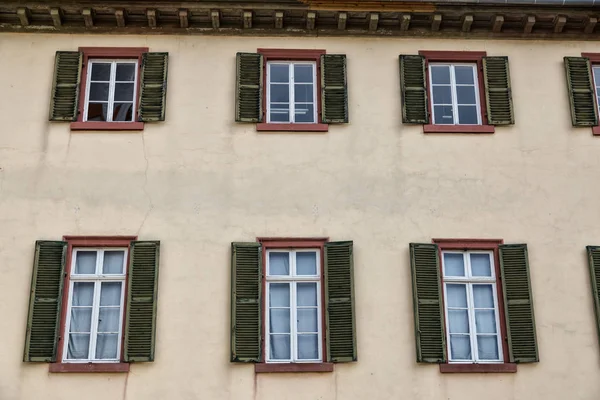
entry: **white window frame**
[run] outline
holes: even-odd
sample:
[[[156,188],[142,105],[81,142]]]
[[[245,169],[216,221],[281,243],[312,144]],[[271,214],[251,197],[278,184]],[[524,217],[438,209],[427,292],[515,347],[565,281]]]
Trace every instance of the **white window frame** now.
[[[111,68],[109,80],[109,88],[107,114],[106,121],[89,121],[92,122],[111,122],[126,123],[135,122],[136,114],[136,105],[138,85],[138,59],[89,59],[87,67],[86,86],[83,120],[84,122],[88,122],[88,111],[90,100],[90,95],[91,83],[96,82],[91,80],[92,65],[95,63],[102,64],[111,64]],[[132,119],[129,121],[113,121],[115,86],[116,83],[133,83],[134,88],[133,92],[132,113]],[[116,81],[116,64],[135,64],[134,81]],[[96,104],[100,104],[97,100],[92,102]],[[107,83],[103,81],[97,81],[100,82]]]
[[[266,92],[267,98],[266,104],[267,112],[267,123],[276,123],[309,124],[314,124],[318,123],[317,85],[317,79],[316,74],[317,66],[315,61],[275,61],[267,61],[267,88]],[[313,122],[295,122],[295,93],[294,70],[293,65],[312,65],[313,103]],[[289,80],[287,83],[289,87],[289,113],[290,117],[288,122],[281,121],[271,121],[271,76],[270,69],[272,65],[288,65]],[[273,82],[282,86],[283,82]]]
[[[448,359],[449,363],[464,364],[499,364],[504,363],[504,359],[502,341],[502,332],[500,321],[497,288],[497,282],[495,268],[494,251],[469,250],[465,251],[447,250],[442,250],[443,291],[447,349]],[[498,360],[479,360],[473,293],[473,286],[480,284],[491,284],[492,288],[494,304],[497,342],[499,358]],[[466,285],[467,295],[467,305],[469,328],[469,335],[471,347],[471,360],[452,360],[451,348],[447,296],[447,284],[462,284]],[[470,257],[471,254],[486,254],[490,256],[491,277],[472,277]],[[462,254],[465,271],[465,277],[446,276],[445,258],[445,254]]]
[[[121,361],[121,347],[123,335],[123,321],[125,302],[128,249],[124,247],[95,247],[91,248],[83,247],[73,248],[70,268],[68,301],[63,344],[63,362],[68,363],[117,363]],[[96,348],[100,297],[101,291],[101,282],[122,282],[121,289],[121,296],[119,322],[119,331],[117,341],[117,357],[114,359],[96,359],[95,354]],[[68,354],[73,290],[75,282],[94,282],[94,296],[92,306],[92,310],[90,336],[90,345],[88,353],[88,359],[69,359]],[[123,264],[123,274],[99,274],[103,265],[105,251],[124,251]],[[97,251],[95,274],[75,274],[77,255],[79,251],[87,252],[92,251]]]
[[[591,63],[592,80],[594,88],[594,96],[596,100],[596,106],[598,110],[598,111],[600,115],[600,95],[599,97],[598,92],[600,89],[600,82],[597,81],[595,77],[595,71],[599,71],[600,73],[600,64],[595,64]]]
[[[266,285],[265,283],[266,290],[264,303],[265,317],[265,359],[267,363],[318,363],[323,362],[322,333],[322,313],[321,290],[321,270],[320,249],[306,248],[300,249],[279,249],[267,250],[266,255]],[[270,359],[270,309],[269,305],[270,291],[270,283],[286,283],[290,284],[290,334],[291,358],[288,360],[276,359]],[[317,297],[317,313],[318,359],[298,359],[297,336],[297,308],[296,283],[316,283]],[[289,253],[290,276],[272,275],[269,274],[269,253]],[[308,252],[316,254],[316,259],[317,275],[301,275],[299,277],[296,273],[296,253]]]
[[[447,125],[451,126],[456,125],[477,126],[482,124],[480,91],[478,71],[478,67],[477,63],[468,62],[462,63],[432,62],[428,62],[429,86],[429,93],[431,101],[431,108],[432,124],[437,125]],[[456,77],[455,76],[455,66],[467,66],[472,67],[474,80],[475,96],[477,116],[477,124],[466,124],[458,123],[459,120]],[[431,66],[445,66],[450,67],[450,82],[453,119],[453,124],[441,124],[435,122],[435,106],[441,104],[435,104],[433,97],[433,89],[432,70]],[[460,84],[458,86],[472,86],[465,84]],[[443,86],[438,84],[434,86]]]

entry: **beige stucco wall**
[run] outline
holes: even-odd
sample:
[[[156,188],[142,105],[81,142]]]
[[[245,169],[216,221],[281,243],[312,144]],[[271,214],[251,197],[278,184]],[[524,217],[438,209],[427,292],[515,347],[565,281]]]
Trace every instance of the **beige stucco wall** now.
[[[599,399],[600,355],[584,248],[589,244],[600,244],[598,213],[600,194],[600,138],[592,137],[590,128],[572,129],[561,57],[600,50],[600,43],[576,42],[320,38],[255,38],[183,36],[119,36],[0,34],[0,359],[0,400],[148,399],[277,400],[356,400],[360,399],[451,400]],[[142,239],[162,240],[156,363],[133,365],[129,374],[48,374],[48,365],[21,363],[34,243],[35,239],[58,239],[63,235],[138,235]],[[253,366],[229,364],[229,242],[253,240],[257,236],[327,236],[336,240],[355,240],[356,306],[359,362],[337,366],[330,374],[254,374]],[[436,365],[417,365],[415,357],[408,242],[430,241],[432,237],[463,238],[502,238],[508,243],[528,242],[541,363],[520,366],[517,374],[440,374]],[[74,50],[79,46],[145,46],[170,53],[167,122],[147,126],[143,133],[70,133],[68,124],[46,121],[55,50]],[[319,48],[347,54],[351,124],[331,127],[325,134],[256,133],[254,127],[233,122],[235,52],[254,51],[257,47]],[[397,55],[422,50],[485,50],[490,55],[509,55],[517,124],[497,129],[494,135],[424,135],[420,126],[401,125]]]

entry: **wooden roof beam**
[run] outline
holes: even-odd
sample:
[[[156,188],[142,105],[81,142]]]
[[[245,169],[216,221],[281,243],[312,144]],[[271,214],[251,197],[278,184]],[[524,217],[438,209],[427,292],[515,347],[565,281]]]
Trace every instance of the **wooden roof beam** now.
[[[180,25],[180,27],[184,29],[189,27],[189,10],[187,9],[179,9],[178,13]]]
[[[440,14],[434,14],[432,18],[431,29],[433,31],[439,31],[441,25],[442,19],[442,15]]]
[[[535,25],[536,21],[536,20],[535,16],[531,15],[530,15],[526,17],[524,21],[524,33],[528,34],[532,33],[534,25]]]
[[[17,8],[17,15],[19,19],[22,26],[28,26],[30,23],[31,14],[30,10],[26,7],[21,7]]]
[[[316,12],[314,12],[310,11],[312,12],[307,12],[306,17],[306,29],[309,30],[313,30],[315,29],[316,21]]]
[[[502,15],[495,15],[492,19],[492,32],[496,33],[500,33],[502,31],[502,27],[504,22],[504,16]]]
[[[473,22],[474,18],[473,15],[464,15],[461,20],[462,22],[462,32],[468,32],[471,30],[471,26]]]
[[[377,30],[379,19],[379,14],[377,13],[370,13],[369,18],[369,31],[374,32]]]
[[[212,28],[215,29],[219,29],[220,27],[220,11],[216,10],[212,10],[210,14],[211,16]]]
[[[52,7],[54,8],[50,8],[50,14],[55,28],[60,28],[62,25],[62,11],[60,8]]]
[[[595,17],[589,17],[585,23],[584,27],[584,31],[586,34],[590,34],[593,33],[595,28],[598,21],[599,20]]]
[[[115,14],[116,22],[118,27],[125,27],[126,23],[126,15],[124,9],[117,9],[115,10]]]
[[[347,21],[347,13],[345,12],[341,12],[339,13],[338,14],[338,29],[340,30],[344,30],[346,29]]]
[[[83,17],[86,28],[93,28],[94,24],[94,13],[92,8],[85,8],[83,9],[82,10],[82,17]]]
[[[283,22],[284,14],[282,11],[278,11],[276,12],[275,13],[274,19],[275,21],[275,28],[278,29],[282,29],[283,27]]]
[[[148,9],[146,12],[147,15],[148,25],[151,28],[156,28],[157,26],[157,13],[156,9]]]
[[[252,28],[253,16],[253,12],[251,11],[243,11],[243,26],[245,29],[249,29]]]

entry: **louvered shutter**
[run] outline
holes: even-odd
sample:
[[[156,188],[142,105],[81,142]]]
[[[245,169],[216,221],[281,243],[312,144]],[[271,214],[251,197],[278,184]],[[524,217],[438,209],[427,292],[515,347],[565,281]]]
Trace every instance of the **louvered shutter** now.
[[[262,249],[260,243],[232,243],[231,257],[231,362],[259,362],[261,358],[261,325]]]
[[[400,76],[402,109],[402,119],[403,123],[416,124],[429,124],[429,116],[427,102],[426,73],[425,62],[425,58],[417,55],[399,55],[400,67]]]
[[[600,246],[587,246],[588,263],[590,272],[592,295],[594,304],[594,308],[598,332],[599,337],[600,339],[600,294],[599,290],[600,286]]]
[[[130,256],[128,274],[128,282],[124,353],[124,361],[129,362],[147,362],[154,361],[156,330],[157,299],[160,245],[160,241],[132,241],[130,248]]]
[[[325,271],[324,275],[325,291],[327,360],[331,362],[349,362],[357,360],[356,330],[355,322],[354,299],[353,264],[353,242],[348,240],[343,242],[330,242],[325,244]]]
[[[564,63],[566,72],[568,91],[571,109],[572,126],[593,126],[598,125],[598,113],[593,84],[591,64],[589,58],[577,57],[564,57]]]
[[[410,243],[410,250],[412,284],[416,342],[417,362],[434,363],[442,363],[446,361],[445,344],[444,310],[443,309],[439,260],[439,252],[437,244],[422,244]]]
[[[83,55],[81,52],[69,51],[56,51],[53,82],[51,95],[49,121],[76,121],[77,115],[80,87],[81,71]]]
[[[167,83],[168,63],[168,53],[163,53],[153,52],[151,53],[143,53],[140,82],[140,102],[138,111],[139,121],[146,122],[165,121]]]
[[[236,116],[235,120],[238,122],[261,122],[263,113],[262,108],[263,84],[263,55],[255,53],[237,53],[236,58],[236,99],[235,108]]]
[[[322,123],[348,123],[348,96],[346,70],[346,55],[340,55],[326,54],[320,56],[321,72],[322,119]]]
[[[539,361],[533,304],[529,270],[527,245],[523,244],[499,245],[500,263],[506,322],[510,362],[525,363]]]
[[[492,125],[509,125],[514,124],[514,115],[509,70],[508,57],[483,57],[483,71],[488,123]]]
[[[28,362],[55,362],[61,312],[67,242],[59,241],[37,241],[35,245],[35,253],[31,286],[29,308],[23,361]]]

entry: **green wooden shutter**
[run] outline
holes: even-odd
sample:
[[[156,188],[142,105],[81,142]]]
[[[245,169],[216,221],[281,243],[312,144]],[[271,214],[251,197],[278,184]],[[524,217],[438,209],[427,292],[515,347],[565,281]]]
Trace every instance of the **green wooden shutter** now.
[[[600,246],[587,246],[588,263],[590,272],[592,295],[594,304],[594,308],[599,338],[600,338],[600,294],[599,290],[600,286]]]
[[[67,242],[59,241],[37,241],[35,245],[35,254],[33,268],[24,354],[23,360],[27,362],[55,362],[61,312]]]
[[[572,126],[593,126],[598,125],[598,113],[593,85],[591,64],[589,58],[577,57],[564,57],[564,62],[566,73],[569,97],[571,109]]]
[[[500,263],[506,322],[510,362],[522,363],[539,361],[533,304],[529,270],[527,245],[523,244],[499,245]]]
[[[128,362],[149,362],[154,360],[156,329],[157,299],[160,245],[160,241],[132,241],[130,248],[130,259],[128,273],[128,289],[125,332],[124,359]]]
[[[231,362],[259,362],[261,358],[261,346],[262,268],[262,248],[260,243],[232,243],[231,258]]]
[[[236,58],[236,99],[235,108],[236,116],[235,118],[236,122],[261,122],[263,113],[262,108],[263,84],[263,55],[255,53],[237,53]]]
[[[483,74],[485,90],[488,123],[492,125],[509,125],[514,124],[514,115],[509,70],[508,57],[483,57]]]
[[[51,96],[49,121],[75,121],[77,118],[78,104],[80,88],[81,71],[83,55],[81,52],[71,51],[56,51],[55,62],[54,75]]]
[[[138,111],[139,121],[148,122],[165,121],[167,83],[168,63],[168,53],[150,52],[152,53],[143,53],[142,57],[142,61],[140,83],[140,102]]]
[[[348,98],[346,66],[346,55],[340,55],[326,54],[320,56],[321,72],[322,119],[322,123],[348,123]]]
[[[356,328],[355,322],[354,299],[353,264],[353,241],[331,242],[325,244],[324,280],[325,284],[326,332],[327,358],[329,362],[349,362],[357,360]]]
[[[443,309],[439,260],[439,252],[437,244],[424,244],[410,243],[410,250],[412,284],[415,327],[417,362],[434,363],[442,363],[446,361],[445,342],[444,311]]]
[[[425,58],[418,55],[399,55],[400,69],[401,98],[402,102],[402,119],[403,123],[414,124],[429,124],[429,117],[427,101],[428,97],[426,83],[426,73]]]

